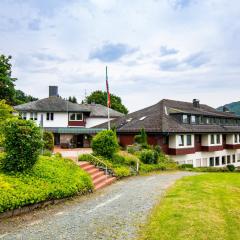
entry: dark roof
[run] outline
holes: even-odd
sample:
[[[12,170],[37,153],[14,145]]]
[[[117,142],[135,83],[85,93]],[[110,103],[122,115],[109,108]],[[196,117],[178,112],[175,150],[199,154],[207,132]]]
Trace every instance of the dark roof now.
[[[58,133],[73,134],[95,134],[103,130],[104,129],[98,128],[91,128],[75,127],[47,127],[43,128],[47,131],[50,131],[54,133]]]
[[[52,96],[50,97],[35,101],[19,105],[14,107],[15,110],[19,111],[23,111],[44,112],[84,112],[89,113],[91,117],[107,117],[107,107],[104,106],[99,104],[79,104],[73,103],[56,96]],[[112,109],[110,109],[110,117],[120,117],[125,115],[121,113]]]
[[[148,132],[154,133],[157,132],[169,133],[182,132],[197,132],[201,133],[208,132],[240,132],[240,126],[226,126],[214,124],[209,125],[203,124],[184,124],[177,119],[174,115],[177,114],[182,114],[184,113],[189,114],[209,116],[215,117],[240,119],[235,114],[231,113],[220,112],[213,108],[204,104],[200,104],[199,108],[194,107],[192,103],[186,102],[164,99],[154,105],[126,115],[125,116],[111,121],[111,126],[115,126],[117,128],[117,132],[121,133],[128,132],[133,132],[131,133],[139,132],[142,127]],[[102,127],[107,128],[107,123],[106,123],[96,126],[102,128]]]

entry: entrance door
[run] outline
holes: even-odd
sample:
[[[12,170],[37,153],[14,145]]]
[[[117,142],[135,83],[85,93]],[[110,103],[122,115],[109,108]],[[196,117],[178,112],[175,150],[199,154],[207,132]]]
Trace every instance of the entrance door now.
[[[60,145],[60,134],[58,133],[54,133],[54,145]]]
[[[83,147],[83,135],[77,135],[77,147]]]

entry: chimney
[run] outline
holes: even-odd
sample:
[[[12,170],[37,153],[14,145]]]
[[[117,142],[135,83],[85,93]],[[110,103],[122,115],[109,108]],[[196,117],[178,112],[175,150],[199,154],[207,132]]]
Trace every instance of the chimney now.
[[[193,107],[198,108],[200,108],[200,101],[197,99],[193,99]]]
[[[49,86],[49,97],[54,96],[59,96],[58,93],[58,86]]]

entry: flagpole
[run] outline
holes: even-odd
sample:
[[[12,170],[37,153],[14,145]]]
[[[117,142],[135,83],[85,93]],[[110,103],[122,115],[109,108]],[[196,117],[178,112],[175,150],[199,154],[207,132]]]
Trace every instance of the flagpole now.
[[[106,67],[106,77],[107,91],[107,102],[108,116],[108,129],[109,131],[111,127],[110,124],[110,115],[109,100],[109,90],[108,81],[107,66]]]

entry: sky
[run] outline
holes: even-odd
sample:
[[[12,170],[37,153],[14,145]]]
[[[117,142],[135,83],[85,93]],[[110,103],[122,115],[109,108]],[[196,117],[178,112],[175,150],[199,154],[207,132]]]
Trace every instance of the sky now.
[[[111,93],[118,95],[131,112],[153,104],[164,98],[186,101],[191,101],[196,97],[200,102],[216,107],[234,101],[239,101],[240,73],[240,0],[134,0],[130,1],[122,0],[0,0],[0,54],[12,55],[12,75],[17,78],[16,87],[27,93],[39,98],[48,97],[48,85],[58,85],[61,97],[76,96],[79,101],[95,90],[105,90],[105,66],[108,66],[109,85]]]

